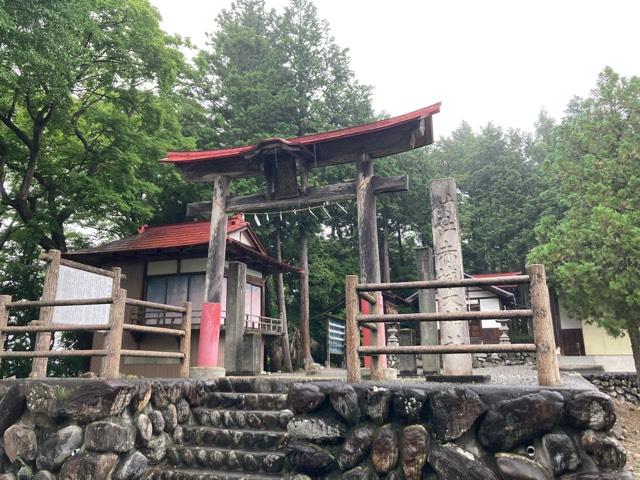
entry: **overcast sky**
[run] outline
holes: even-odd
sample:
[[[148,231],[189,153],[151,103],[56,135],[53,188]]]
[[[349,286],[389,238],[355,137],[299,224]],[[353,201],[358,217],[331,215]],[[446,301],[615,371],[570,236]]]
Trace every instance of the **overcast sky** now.
[[[434,119],[435,135],[447,134],[465,120],[475,128],[490,122],[503,126],[531,130],[540,110],[544,108],[555,118],[561,117],[568,101],[575,95],[586,96],[594,86],[597,74],[606,65],[627,76],[640,74],[640,2],[628,0],[589,1],[549,0],[471,1],[435,0],[314,0],[321,17],[328,20],[338,44],[350,49],[353,70],[359,80],[374,87],[374,107],[395,116],[440,101],[443,109]],[[164,30],[191,38],[195,44],[205,47],[205,33],[214,31],[216,13],[232,4],[230,0],[150,0],[162,13]],[[267,6],[280,9],[287,4],[287,0],[267,0]]]

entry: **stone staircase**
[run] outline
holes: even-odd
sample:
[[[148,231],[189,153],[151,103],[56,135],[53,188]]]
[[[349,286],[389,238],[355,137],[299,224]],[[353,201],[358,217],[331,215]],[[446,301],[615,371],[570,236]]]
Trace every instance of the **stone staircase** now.
[[[241,392],[209,392],[202,407],[192,408],[192,418],[188,424],[182,425],[183,438],[181,444],[169,447],[166,454],[167,464],[147,471],[146,480],[201,480],[244,479],[261,480],[284,479],[285,461],[284,448],[287,424],[294,414],[286,408],[287,394],[283,392],[269,393]]]

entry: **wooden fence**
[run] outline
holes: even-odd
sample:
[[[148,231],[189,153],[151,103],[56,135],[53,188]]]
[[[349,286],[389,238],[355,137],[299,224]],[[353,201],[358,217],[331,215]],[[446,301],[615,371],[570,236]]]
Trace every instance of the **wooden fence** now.
[[[39,258],[47,263],[47,270],[41,299],[33,301],[22,300],[14,301],[7,295],[0,295],[0,358],[33,358],[31,378],[46,378],[48,357],[102,357],[99,376],[106,378],[119,378],[120,359],[127,356],[137,357],[176,358],[181,360],[181,377],[189,377],[191,323],[191,302],[186,302],[181,306],[168,305],[128,298],[126,290],[119,287],[123,276],[118,268],[105,270],[60,258],[60,251],[51,250]],[[60,265],[95,274],[113,278],[112,293],[109,297],[70,299],[56,299]],[[170,352],[122,349],[122,339],[124,330],[146,333],[170,335],[180,337],[179,352]],[[90,324],[78,322],[77,324],[53,323],[53,307],[61,307],[110,304],[108,323]],[[182,316],[180,328],[155,327],[125,323],[125,305],[131,305],[178,313]],[[104,348],[97,350],[86,350],[50,349],[52,332],[106,332]],[[9,334],[32,334],[36,334],[35,348],[31,351],[5,351],[5,337]],[[24,326],[9,325],[11,309],[26,309],[29,308],[40,308],[40,318]]]
[[[504,283],[505,277],[476,278],[453,280],[433,280],[387,283],[359,284],[357,276],[347,276],[345,283],[346,319],[346,361],[348,381],[353,383],[361,381],[360,362],[360,355],[378,356],[384,354],[435,354],[525,352],[536,352],[539,385],[551,386],[560,384],[560,376],[556,356],[556,350],[545,271],[543,265],[529,265],[527,269],[528,275],[511,276],[508,280],[508,284],[530,284],[531,309],[481,312],[437,312],[402,314],[383,314],[378,307],[375,314],[359,314],[359,297],[376,306],[380,296],[369,293],[400,289],[432,289],[494,285]],[[360,346],[360,327],[373,328],[386,322],[410,322],[449,321],[506,318],[521,318],[533,317],[534,343],[528,344],[485,344],[481,345],[459,344],[402,346]],[[383,376],[377,361],[372,363],[372,378],[380,380]]]

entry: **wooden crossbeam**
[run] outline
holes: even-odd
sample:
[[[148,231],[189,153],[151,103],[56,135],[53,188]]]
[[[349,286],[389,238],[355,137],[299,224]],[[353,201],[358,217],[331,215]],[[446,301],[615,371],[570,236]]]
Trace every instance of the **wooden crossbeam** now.
[[[284,209],[301,208],[315,204],[356,198],[356,181],[352,181],[317,187],[309,187],[305,195],[299,197],[275,200],[267,198],[266,194],[258,194],[228,198],[225,210],[246,212],[270,209]],[[408,176],[381,177],[377,176],[373,177],[374,194],[401,192],[408,191]],[[188,203],[187,210],[187,217],[209,217],[211,210],[211,201]]]

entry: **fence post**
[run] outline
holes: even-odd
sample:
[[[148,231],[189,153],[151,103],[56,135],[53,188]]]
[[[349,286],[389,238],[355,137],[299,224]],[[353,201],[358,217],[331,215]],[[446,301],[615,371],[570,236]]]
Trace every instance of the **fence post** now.
[[[561,384],[559,369],[557,361],[555,340],[554,336],[549,297],[544,266],[540,264],[527,265],[527,271],[530,278],[530,294],[533,317],[534,339],[536,346],[538,381],[541,386],[555,386]]]
[[[353,275],[347,275],[345,279],[345,304],[346,308],[345,331],[346,341],[345,350],[345,354],[347,373],[347,381],[350,383],[357,383],[361,381],[360,363],[358,351],[360,344],[360,335],[358,323],[359,301],[356,286],[358,282],[358,277]]]
[[[127,292],[125,289],[120,289],[116,296],[110,309],[109,320],[109,329],[106,336],[104,349],[107,351],[107,355],[103,358],[101,369],[100,376],[104,378],[119,378],[120,361],[122,346],[123,326]]]
[[[61,256],[60,250],[49,250],[48,253],[51,257],[51,261],[47,265],[41,300],[55,300],[59,275]],[[47,374],[48,357],[33,358],[30,377],[35,378],[45,378]],[[52,332],[38,332],[36,336],[34,351],[49,351]],[[44,307],[40,309],[39,324],[46,325],[51,324],[55,307]]]
[[[180,372],[180,376],[183,378],[188,378],[190,373],[190,361],[191,339],[192,304],[191,302],[184,302],[183,306],[186,310],[182,315],[182,328],[184,331],[184,335],[180,337],[180,349],[183,355]]]
[[[0,351],[5,351],[5,342],[6,336],[4,333],[4,327],[6,327],[8,323],[9,313],[9,309],[6,305],[11,302],[12,298],[10,295],[0,295]]]

